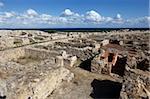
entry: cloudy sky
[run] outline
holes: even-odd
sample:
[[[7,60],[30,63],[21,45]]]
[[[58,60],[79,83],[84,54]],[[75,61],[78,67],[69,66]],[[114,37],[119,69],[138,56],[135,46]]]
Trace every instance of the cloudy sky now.
[[[128,27],[133,28],[140,28],[149,27],[150,20],[149,9],[149,0],[0,0],[0,28],[86,28],[121,28],[119,27],[124,28]]]

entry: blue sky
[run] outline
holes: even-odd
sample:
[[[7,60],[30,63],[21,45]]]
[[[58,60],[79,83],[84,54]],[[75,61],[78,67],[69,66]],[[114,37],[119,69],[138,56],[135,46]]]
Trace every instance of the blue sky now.
[[[6,27],[7,28],[47,28],[51,28],[56,27],[54,28],[59,28],[66,27],[64,28],[75,27],[106,27],[149,27],[150,18],[149,13],[149,0],[0,0],[0,27],[2,28]]]

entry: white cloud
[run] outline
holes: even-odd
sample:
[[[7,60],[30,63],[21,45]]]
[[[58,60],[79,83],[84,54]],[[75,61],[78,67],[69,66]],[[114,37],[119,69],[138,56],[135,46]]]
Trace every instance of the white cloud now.
[[[104,18],[105,22],[109,22],[113,21],[113,18],[109,17],[106,17]]]
[[[61,17],[59,19],[58,17],[58,22],[66,23],[70,22],[66,19],[68,18]]]
[[[120,14],[117,14],[116,17],[116,19],[122,19]]]
[[[70,10],[70,9],[66,9],[63,11],[61,16],[71,16],[75,13]]]
[[[4,5],[4,3],[0,2],[0,7],[3,7]]]
[[[126,24],[130,24],[135,25],[140,24],[138,25],[147,24],[147,25],[150,24],[150,16],[144,16],[146,17],[142,17],[131,19],[126,20]]]
[[[120,14],[117,14],[113,19],[111,22],[113,23],[120,24],[124,23],[124,19],[122,18]]]
[[[15,16],[15,12],[5,12],[5,16],[6,18],[10,18]]]
[[[106,17],[102,16],[97,12],[93,10],[89,11],[88,11],[84,14],[81,15],[70,10],[71,9],[66,9],[62,12],[60,16],[53,16],[48,14],[42,13],[43,14],[38,13],[34,10],[33,9],[29,9],[23,13],[12,12],[0,12],[0,26],[7,26],[5,27],[14,26],[18,27],[22,26],[27,27],[31,26],[31,27],[36,25],[37,26],[43,26],[43,24],[46,26],[54,26],[52,25],[59,26],[67,26],[69,27],[74,25],[75,26],[85,26],[94,25],[98,26],[101,25],[114,26],[119,25],[119,26],[123,25],[130,26],[143,26],[144,23],[146,27],[147,23],[148,25],[148,21],[150,24],[150,17],[143,17],[132,19],[123,19],[121,15],[122,14],[118,14],[114,17]]]
[[[43,14],[39,17],[44,21],[49,21],[50,19],[51,17],[52,19],[52,16],[47,14]]]
[[[13,12],[4,12],[0,14],[0,24],[5,24],[9,22],[10,24],[10,22],[15,15],[15,13]]]
[[[69,9],[65,9],[60,16],[62,17],[66,17],[73,16],[78,17],[79,15],[79,14],[74,12]]]
[[[142,23],[150,23],[150,16],[146,16],[144,17],[139,18],[136,20]]]
[[[83,19],[83,16],[78,14],[79,13],[73,12],[73,11],[69,9],[65,9],[61,14],[58,18],[57,16],[57,22],[64,24],[77,24],[82,23]]]
[[[102,16],[97,12],[93,10],[89,11],[88,11],[85,16],[86,22],[89,22],[98,23],[103,20]]]
[[[26,12],[27,15],[32,18],[38,15],[38,14],[35,10],[31,9],[28,9]]]

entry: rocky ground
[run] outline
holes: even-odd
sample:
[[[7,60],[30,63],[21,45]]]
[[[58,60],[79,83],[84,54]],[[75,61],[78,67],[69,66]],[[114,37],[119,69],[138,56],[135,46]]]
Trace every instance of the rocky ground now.
[[[16,30],[16,31],[1,30],[0,33],[0,99],[89,99],[114,98],[129,99],[127,98],[139,99],[143,98],[146,99],[150,98],[150,67],[149,63],[150,59],[149,42],[149,36],[150,38],[149,30],[145,31],[136,31],[122,30],[107,32],[100,32],[86,33],[88,32],[53,33],[53,34],[41,31]],[[112,51],[116,58],[111,58],[114,59],[111,63],[109,60],[108,50]],[[107,55],[103,56],[104,52]],[[114,64],[114,67],[109,64]]]
[[[59,88],[54,91],[52,95],[47,98],[47,99],[93,99],[95,97],[93,95],[93,98],[92,97],[92,89],[93,91],[92,85],[91,87],[93,81],[97,79],[98,80],[102,80],[100,81],[105,80],[115,82],[122,82],[120,78],[119,80],[118,78],[105,75],[98,75],[94,73],[91,73],[85,70],[78,68],[74,68],[76,69],[71,69],[72,73],[76,74],[75,75],[75,78],[70,82],[66,82],[62,83],[62,84]]]

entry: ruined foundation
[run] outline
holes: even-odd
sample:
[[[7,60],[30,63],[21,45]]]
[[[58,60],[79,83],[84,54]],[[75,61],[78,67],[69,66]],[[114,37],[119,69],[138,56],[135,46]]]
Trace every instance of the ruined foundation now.
[[[106,32],[71,32],[49,33],[41,31],[30,30],[21,30],[9,31],[5,30],[0,32],[0,99],[86,99],[109,98],[115,98],[126,99],[130,98],[137,99],[142,99],[140,98],[149,99],[150,97],[150,77],[149,79],[150,71],[150,67],[149,63],[150,59],[149,46],[149,30],[141,31],[136,31],[122,30]]]

